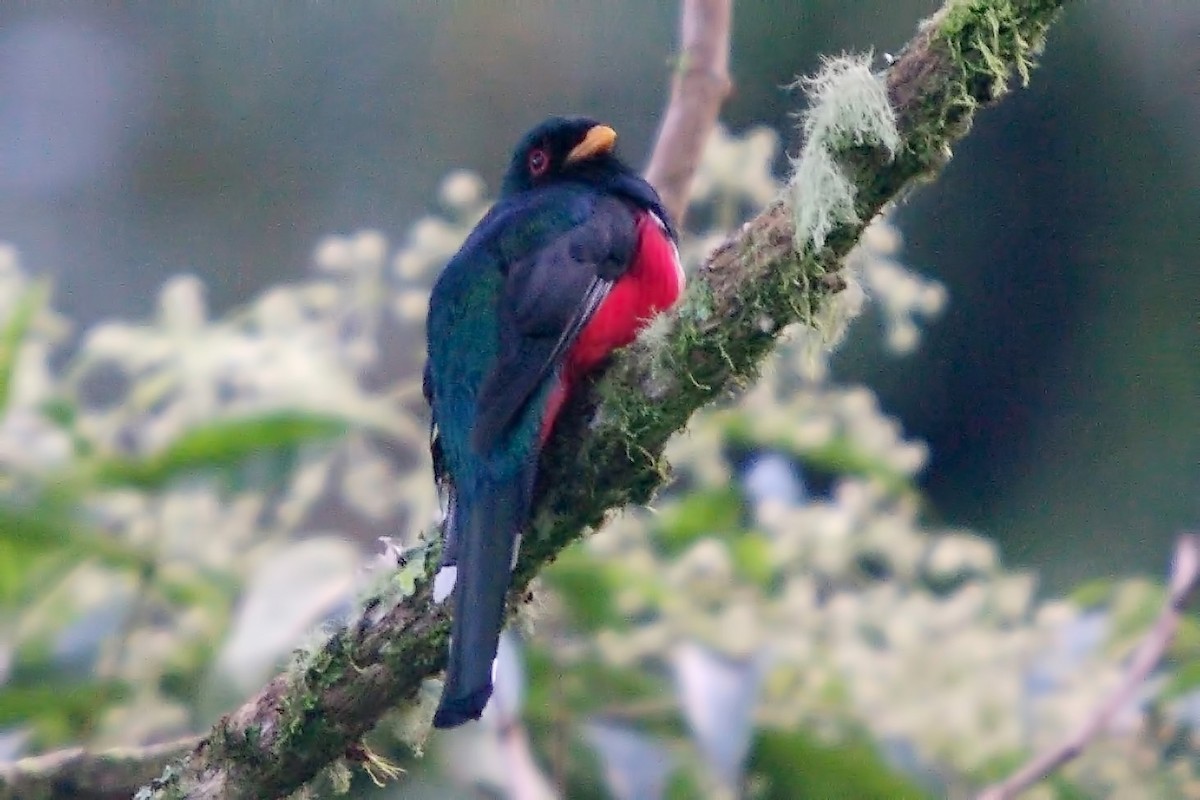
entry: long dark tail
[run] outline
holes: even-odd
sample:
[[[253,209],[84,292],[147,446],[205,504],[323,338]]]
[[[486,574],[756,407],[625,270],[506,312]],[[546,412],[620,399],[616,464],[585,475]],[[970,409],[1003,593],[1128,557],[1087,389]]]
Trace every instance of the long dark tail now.
[[[480,716],[492,693],[492,669],[503,624],[507,592],[510,584],[512,560],[518,536],[527,519],[533,465],[506,479],[483,478],[470,487],[460,487],[454,514],[454,555],[457,565],[450,649],[444,689],[433,723],[436,728],[451,728]]]

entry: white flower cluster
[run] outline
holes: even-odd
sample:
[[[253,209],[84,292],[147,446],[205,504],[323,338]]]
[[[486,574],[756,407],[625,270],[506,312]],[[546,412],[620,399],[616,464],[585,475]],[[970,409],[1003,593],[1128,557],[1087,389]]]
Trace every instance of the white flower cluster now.
[[[920,337],[919,320],[937,317],[944,309],[948,299],[945,287],[937,281],[916,274],[895,259],[901,245],[900,232],[884,217],[867,227],[859,244],[846,258],[846,268],[857,277],[863,289],[884,319],[886,345],[895,354],[908,354],[918,346]]]
[[[923,529],[913,497],[897,497],[876,480],[840,480],[830,497],[797,504],[760,501],[746,531],[715,530],[669,557],[658,544],[677,507],[661,503],[656,514],[629,513],[587,541],[587,552],[619,587],[614,606],[621,618],[638,622],[600,631],[589,651],[617,669],[666,669],[680,646],[696,642],[739,663],[766,663],[766,677],[755,703],[758,726],[823,732],[834,741],[856,730],[867,730],[878,742],[910,751],[950,796],[968,796],[974,779],[995,764],[1050,746],[1070,735],[1120,679],[1131,637],[1113,638],[1118,622],[1065,601],[1036,602],[1033,575],[1001,569],[993,544],[967,532]],[[1102,748],[1087,752],[1067,770],[1072,780],[1110,796],[1143,796],[1149,786],[1197,787],[1195,773],[1186,760],[1158,755],[1144,733],[1144,709],[1127,708]],[[1169,762],[1175,776],[1168,782],[1160,771]]]
[[[356,558],[343,559],[347,534],[373,541],[373,533],[398,533],[409,545],[436,514],[418,379],[376,380],[395,337],[405,371],[418,362],[428,274],[455,248],[473,220],[465,217],[458,223],[445,222],[444,243],[432,251],[419,226],[410,245],[391,260],[398,267],[417,258],[425,271],[408,287],[388,273],[389,244],[376,231],[325,239],[315,250],[313,276],[295,285],[277,285],[222,319],[209,316],[200,280],[188,275],[169,280],[160,294],[158,315],[148,322],[106,321],[83,333],[78,348],[60,370],[51,370],[49,357],[65,328],[7,246],[0,250],[0,319],[11,325],[28,303],[31,318],[12,355],[9,400],[0,417],[0,488],[59,486],[86,511],[63,530],[96,528],[77,542],[85,555],[95,548],[100,558],[61,560],[20,608],[7,609],[14,634],[4,647],[6,661],[27,652],[48,652],[99,679],[139,687],[137,694],[113,703],[94,728],[96,743],[121,743],[184,732],[192,716],[189,702],[159,690],[162,675],[208,673],[221,640],[230,632],[218,669],[260,670],[218,678],[248,691],[310,628],[353,594]],[[244,420],[275,411],[345,420],[352,432],[334,445],[314,444],[244,476],[183,476],[162,486],[90,485],[103,464],[153,460],[192,431],[222,420]],[[246,587],[252,600],[276,563],[290,563],[297,538],[320,543],[317,571],[334,592],[316,606],[317,584],[298,578],[275,589],[291,613],[256,614],[253,601],[243,607],[231,632],[230,608]],[[471,179],[448,181],[447,205],[462,204]],[[153,571],[140,581],[127,567],[134,552],[153,562]],[[237,643],[250,641],[260,651],[282,631],[284,647],[261,658]],[[316,512],[344,526],[334,533],[312,523]]]

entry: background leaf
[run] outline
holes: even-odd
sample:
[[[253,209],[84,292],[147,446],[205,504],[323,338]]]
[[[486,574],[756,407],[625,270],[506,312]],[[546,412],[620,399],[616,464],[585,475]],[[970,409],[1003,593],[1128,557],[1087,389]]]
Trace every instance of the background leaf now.
[[[336,437],[350,429],[350,421],[339,417],[295,411],[282,411],[237,419],[218,420],[191,428],[158,452],[144,457],[126,457],[114,456],[97,459],[91,464],[92,478],[99,486],[156,489],[181,476],[202,471],[232,470],[252,456],[288,453],[303,445]]]

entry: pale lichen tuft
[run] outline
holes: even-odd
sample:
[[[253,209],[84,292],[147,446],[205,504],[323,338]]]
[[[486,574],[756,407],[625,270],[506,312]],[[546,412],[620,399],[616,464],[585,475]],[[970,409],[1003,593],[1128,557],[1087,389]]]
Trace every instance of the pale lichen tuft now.
[[[805,143],[798,157],[793,160],[793,174],[789,184],[798,248],[810,243],[814,249],[822,249],[828,235],[836,226],[861,222],[855,207],[855,190],[853,182],[838,161],[838,152],[851,145],[878,145],[894,156],[901,143],[894,112],[889,103],[883,78],[871,70],[872,55],[843,55],[824,59],[821,70],[813,77],[800,79],[796,85],[804,89],[810,97],[810,108],[800,116]]]

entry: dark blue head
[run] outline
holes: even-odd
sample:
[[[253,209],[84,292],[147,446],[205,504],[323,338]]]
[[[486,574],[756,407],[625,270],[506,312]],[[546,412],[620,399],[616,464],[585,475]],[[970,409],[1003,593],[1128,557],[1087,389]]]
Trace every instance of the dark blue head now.
[[[663,220],[674,238],[674,228],[655,190],[634,171],[618,158],[615,152],[616,132],[610,127],[590,118],[580,116],[568,117],[556,116],[546,120],[525,134],[515,150],[501,187],[501,195],[506,197],[558,182],[584,183],[620,196],[643,208],[652,211]]]

